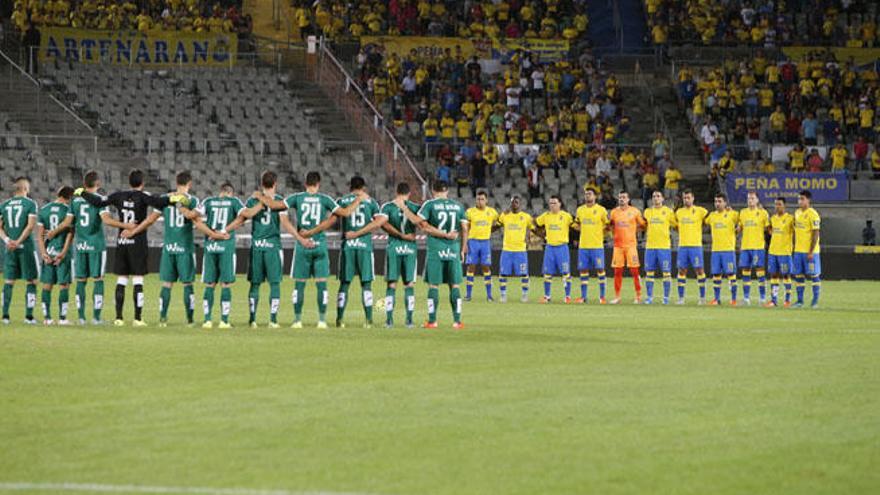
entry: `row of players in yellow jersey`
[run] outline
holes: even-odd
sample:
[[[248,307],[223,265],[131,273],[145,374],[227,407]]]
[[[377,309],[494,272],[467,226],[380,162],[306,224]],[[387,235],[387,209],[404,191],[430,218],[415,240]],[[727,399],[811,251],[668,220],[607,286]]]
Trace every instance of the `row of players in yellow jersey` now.
[[[571,302],[570,231],[578,231],[577,268],[580,276],[581,296],[575,302],[586,303],[591,272],[598,278],[600,304],[605,304],[605,239],[609,234],[613,239],[613,256],[611,265],[615,270],[615,297],[610,303],[619,303],[623,268],[630,267],[636,292],[635,303],[641,303],[640,264],[636,233],[644,230],[644,267],[647,296],[643,303],[653,304],[655,276],[663,276],[663,304],[669,304],[673,270],[677,271],[679,304],[685,304],[686,280],[689,269],[695,273],[699,291],[699,304],[706,304],[707,277],[704,256],[703,236],[707,230],[711,236],[709,273],[712,277],[714,297],[708,305],[720,305],[723,279],[728,279],[731,305],[737,305],[738,286],[737,271],[741,273],[743,285],[743,304],[750,305],[753,278],[757,278],[760,304],[772,308],[780,305],[780,289],[784,288],[783,306],[791,306],[792,278],[796,287],[795,307],[803,307],[805,286],[808,278],[813,289],[812,307],[818,306],[821,284],[820,237],[821,217],[811,206],[811,192],[801,190],[794,214],[788,213],[785,198],[776,198],[771,214],[760,203],[754,191],[748,194],[747,207],[739,211],[732,209],[723,193],[715,195],[713,212],[694,204],[693,192],[683,191],[683,206],[674,211],[665,205],[662,192],[654,191],[651,205],[642,212],[630,205],[628,193],[620,192],[618,199],[619,206],[610,212],[598,204],[593,190],[585,190],[585,203],[572,215],[563,210],[559,197],[551,197],[548,211],[535,218],[521,210],[520,197],[512,198],[510,208],[501,214],[487,205],[487,195],[478,192],[475,205],[465,214],[471,226],[468,240],[466,301],[471,299],[476,269],[481,266],[488,300],[492,300],[491,252],[490,237],[496,229],[504,231],[499,282],[502,303],[507,299],[507,277],[520,277],[522,282],[522,301],[528,300],[528,265],[527,248],[530,231],[545,239],[543,267],[545,286],[544,302],[549,302],[552,276],[563,276],[566,302]],[[677,258],[673,269],[672,230],[678,233]],[[770,298],[767,294],[768,273],[770,281]]]

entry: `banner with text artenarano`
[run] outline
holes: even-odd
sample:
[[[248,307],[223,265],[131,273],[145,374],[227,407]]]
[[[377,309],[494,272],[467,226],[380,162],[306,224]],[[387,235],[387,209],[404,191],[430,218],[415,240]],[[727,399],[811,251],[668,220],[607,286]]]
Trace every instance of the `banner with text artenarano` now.
[[[844,173],[810,173],[738,174],[728,174],[725,181],[727,195],[730,202],[740,204],[746,203],[747,192],[755,191],[762,203],[767,204],[779,197],[784,197],[788,203],[795,202],[800,191],[809,190],[812,194],[813,202],[841,202],[849,200],[849,177]]]
[[[41,29],[40,61],[74,61],[88,63],[151,66],[228,66],[235,61],[237,54],[238,36],[233,33],[198,33],[174,31],[153,31],[144,33],[136,31],[104,31],[67,28],[48,27]]]

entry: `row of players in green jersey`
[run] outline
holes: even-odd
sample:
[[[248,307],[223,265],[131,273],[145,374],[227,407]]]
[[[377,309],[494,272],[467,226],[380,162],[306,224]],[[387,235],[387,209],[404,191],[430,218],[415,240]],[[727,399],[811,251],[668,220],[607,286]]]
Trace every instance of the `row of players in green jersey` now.
[[[412,326],[415,306],[414,286],[417,270],[415,231],[420,227],[428,234],[425,278],[429,285],[427,327],[436,327],[439,284],[449,285],[455,325],[461,327],[461,257],[466,253],[466,224],[463,205],[448,199],[445,184],[436,184],[435,198],[420,206],[409,200],[409,187],[405,183],[398,186],[396,199],[381,206],[368,196],[364,178],[352,177],[349,194],[337,200],[319,192],[320,174],[313,172],[306,176],[306,191],[283,197],[275,191],[277,178],[271,171],[261,176],[261,189],[242,205],[229,184],[224,185],[218,195],[201,201],[189,192],[193,177],[187,171],[177,175],[177,190],[168,195],[168,206],[155,211],[140,224],[125,223],[112,219],[107,208],[96,208],[68,189],[46,209],[45,231],[40,232],[37,239],[47,241],[42,273],[54,272],[52,282],[62,287],[59,299],[62,321],[66,322],[66,291],[71,279],[71,265],[76,266],[77,300],[81,323],[85,323],[85,286],[90,277],[94,283],[93,322],[100,323],[106,255],[103,224],[121,229],[120,238],[132,238],[142,233],[161,218],[164,222],[162,253],[160,263],[160,325],[166,325],[173,283],[181,283],[188,324],[193,322],[195,303],[193,284],[196,268],[193,230],[200,230],[206,235],[202,272],[205,289],[203,299],[204,327],[213,327],[214,292],[221,285],[221,327],[228,327],[231,308],[231,288],[236,274],[235,231],[247,221],[253,223],[248,265],[250,324],[255,327],[260,285],[266,281],[270,287],[270,326],[277,327],[283,260],[281,228],[297,240],[290,275],[296,281],[292,297],[295,315],[294,328],[302,327],[302,314],[307,279],[316,279],[319,327],[325,327],[328,301],[329,253],[324,232],[342,218],[343,242],[338,265],[337,326],[343,326],[350,284],[358,277],[367,324],[372,324],[374,267],[372,232],[382,227],[389,235],[386,260],[386,325],[392,326],[398,280],[404,285],[407,326]],[[13,283],[18,277],[29,281],[27,318],[32,321],[39,258],[26,262],[37,252],[31,244],[30,228],[18,226],[20,218],[30,218],[37,205],[24,192],[2,205],[10,213],[3,216],[0,231],[3,239],[9,239],[4,296],[4,317],[8,318]],[[84,180],[84,191],[95,193],[101,184],[96,173],[89,171]],[[295,226],[291,222],[285,210],[294,210]],[[45,303],[43,309],[48,322],[50,309]],[[53,288],[46,277],[44,291]],[[68,257],[72,243],[74,255]]]

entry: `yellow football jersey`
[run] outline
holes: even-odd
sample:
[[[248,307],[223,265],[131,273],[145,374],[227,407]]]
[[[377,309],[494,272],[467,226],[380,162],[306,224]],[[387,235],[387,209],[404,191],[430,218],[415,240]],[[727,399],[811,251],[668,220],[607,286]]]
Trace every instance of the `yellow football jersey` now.
[[[659,208],[651,207],[645,209],[644,216],[647,223],[646,236],[646,249],[671,249],[671,244],[670,229],[674,227],[678,224],[676,216],[671,208],[663,206]]]
[[[738,221],[738,213],[732,210],[727,210],[722,212],[714,211],[709,214],[705,221],[710,227],[712,241],[711,248],[712,252],[718,252],[735,251],[736,247],[736,228]]]
[[[545,227],[547,243],[552,246],[563,245],[569,243],[569,231],[574,219],[567,211],[561,211],[557,213],[553,213],[548,211],[538,216],[535,221],[538,226]]]
[[[739,215],[739,224],[742,229],[741,250],[763,250],[765,247],[765,236],[766,230],[769,225],[769,213],[763,208],[759,207],[755,209],[746,208],[742,210]]]
[[[596,204],[591,207],[583,205],[577,209],[574,221],[580,225],[579,249],[599,249],[603,248],[606,227],[609,223],[608,214],[607,210],[601,205]]]
[[[498,218],[498,213],[494,208],[488,207],[481,209],[473,207],[466,211],[465,217],[469,224],[468,239],[475,240],[487,240],[491,238],[492,228]]]
[[[812,207],[805,210],[798,208],[794,214],[794,253],[808,253],[810,248],[812,232],[820,230],[821,219],[818,213]],[[820,253],[819,241],[818,239],[813,253]]]
[[[510,252],[523,252],[527,250],[528,233],[531,228],[533,220],[530,214],[523,212],[513,213],[511,212],[501,213],[497,221],[503,228],[503,250]]]
[[[679,247],[702,247],[702,238],[704,221],[709,212],[706,209],[698,206],[689,207],[680,207],[676,212],[679,235]]]
[[[793,229],[794,217],[788,213],[781,215],[773,215],[770,219],[770,223],[772,231],[768,254],[778,256],[791,256],[793,247]]]

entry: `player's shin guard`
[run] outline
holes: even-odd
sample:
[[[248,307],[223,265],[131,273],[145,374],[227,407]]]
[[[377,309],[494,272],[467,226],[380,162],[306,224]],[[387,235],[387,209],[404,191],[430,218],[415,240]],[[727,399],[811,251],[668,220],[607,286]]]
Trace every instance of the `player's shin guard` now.
[[[621,293],[623,276],[623,267],[619,267],[614,269],[614,285],[615,297],[619,298]]]
[[[564,288],[564,293],[566,298],[569,298],[571,293],[571,278],[570,274],[566,274],[563,276]]]
[[[756,275],[758,278],[758,284],[759,296],[761,300],[766,300],[766,274],[763,269],[759,269],[756,271]]]
[[[306,283],[303,281],[296,280],[294,285],[294,289],[292,293],[292,302],[294,307],[295,321],[301,321],[302,311],[304,303],[304,295]]]
[[[3,288],[3,319],[9,319],[9,311],[12,300],[13,290],[14,286],[10,283],[4,283]]]
[[[256,313],[259,301],[260,289],[259,284],[251,283],[249,290],[248,298],[249,306],[249,324],[256,322]]]
[[[101,315],[103,307],[104,295],[104,280],[96,280],[93,285],[93,318],[98,321],[102,320],[101,319]]]
[[[34,318],[34,311],[36,304],[37,297],[36,296],[37,291],[36,284],[28,283],[26,286],[26,319],[31,320]]]
[[[820,277],[816,275],[817,276],[812,276],[811,281],[811,285],[813,297],[811,304],[813,305],[817,305],[819,301],[821,289],[821,281]]]
[[[751,291],[751,270],[742,270],[743,297],[747,300],[750,299]]]
[[[790,302],[791,298],[792,288],[792,283],[791,276],[786,275],[784,279],[785,299],[786,303]]]
[[[214,303],[215,291],[215,287],[213,286],[206,285],[204,289],[203,296],[203,303],[204,321],[212,321],[212,314]]]
[[[326,315],[327,307],[329,300],[328,290],[326,281],[320,281],[316,283],[318,314],[319,321],[324,322],[326,319]]]
[[[587,301],[588,295],[589,275],[585,273],[581,273],[580,278],[580,288],[581,298],[585,301]]]
[[[636,294],[636,298],[640,297],[641,290],[640,275],[640,268],[630,268],[630,273],[633,280],[633,284]]]
[[[43,288],[41,291],[41,305],[43,316],[45,320],[51,320],[51,290]]]
[[[802,304],[804,302],[805,282],[805,276],[795,276],[794,278],[796,289],[797,300],[795,301],[799,304]]]
[[[544,275],[544,280],[543,284],[544,288],[544,294],[545,298],[549,300],[551,296],[552,282],[552,276],[550,275]]]
[[[194,317],[195,304],[194,289],[192,284],[185,284],[183,287],[183,301],[185,309],[187,321],[189,324],[193,323]]]
[[[67,319],[68,308],[69,304],[69,288],[65,287],[62,287],[59,292],[59,319],[63,320]]]
[[[428,319],[428,323],[435,323],[437,320],[437,306],[439,302],[439,289],[435,287],[431,287],[428,291],[427,299]]]
[[[144,295],[143,284],[143,277],[135,277],[133,290],[134,302],[135,302],[134,319],[140,321],[142,320],[142,314],[145,301]]]
[[[598,280],[599,286],[599,291],[600,299],[604,299],[606,294],[606,272],[603,270],[597,273]]]
[[[492,284],[492,277],[491,272],[484,272],[484,281],[487,298],[491,300],[493,291]]]
[[[683,300],[685,296],[686,286],[687,281],[686,276],[678,275],[677,279],[678,293],[679,300]]]
[[[341,282],[338,290],[337,297],[337,311],[336,320],[337,324],[341,323],[344,317],[345,310],[347,305],[348,295],[350,284],[346,282]]]
[[[410,286],[405,286],[404,293],[406,305],[406,325],[413,325],[413,316],[415,308],[415,291],[414,287]]]
[[[469,269],[466,273],[466,298],[471,300],[475,276],[475,272]]]
[[[731,294],[731,301],[736,302],[737,300],[738,286],[737,279],[735,274],[729,274],[728,277],[728,281],[729,287]]]
[[[697,280],[699,292],[699,296],[702,301],[706,298],[706,294],[707,286],[706,288],[707,279],[706,274],[697,275]]]
[[[393,315],[395,303],[396,295],[396,288],[389,285],[386,289],[385,301],[386,323],[390,327],[393,323]]]
[[[221,319],[224,323],[228,323],[229,318],[231,310],[231,306],[232,294],[230,287],[222,287],[221,292]]]
[[[460,293],[460,289],[458,287],[454,287],[450,289],[450,293],[449,300],[451,305],[453,316],[454,322],[457,323],[461,322],[462,302]]]
[[[714,299],[719,302],[721,298],[721,291],[722,277],[719,275],[713,275],[713,287]]]
[[[373,320],[373,293],[371,289],[371,282],[365,282],[361,282],[362,297],[362,301],[364,309],[366,324],[372,324]]]
[[[167,287],[163,286],[160,291],[159,305],[160,313],[160,320],[164,321],[167,320],[168,309],[170,305],[171,291],[171,287]]]
[[[663,272],[663,294],[664,302],[668,302],[671,293],[672,277],[670,272]]]
[[[655,275],[653,271],[646,271],[646,280],[645,284],[646,288],[646,292],[648,299],[653,298],[653,292],[655,279],[654,278]]]
[[[75,292],[75,303],[77,308],[78,316],[79,320],[85,320],[85,309],[86,287],[87,281],[83,280],[76,283]]]
[[[115,291],[115,304],[116,320],[123,320],[123,312],[125,296],[125,293],[128,281],[127,277],[120,276],[117,280]]]
[[[281,294],[280,287],[280,283],[274,282],[276,283],[270,283],[270,321],[273,323],[277,323],[277,318],[278,312],[280,308],[280,300]]]

